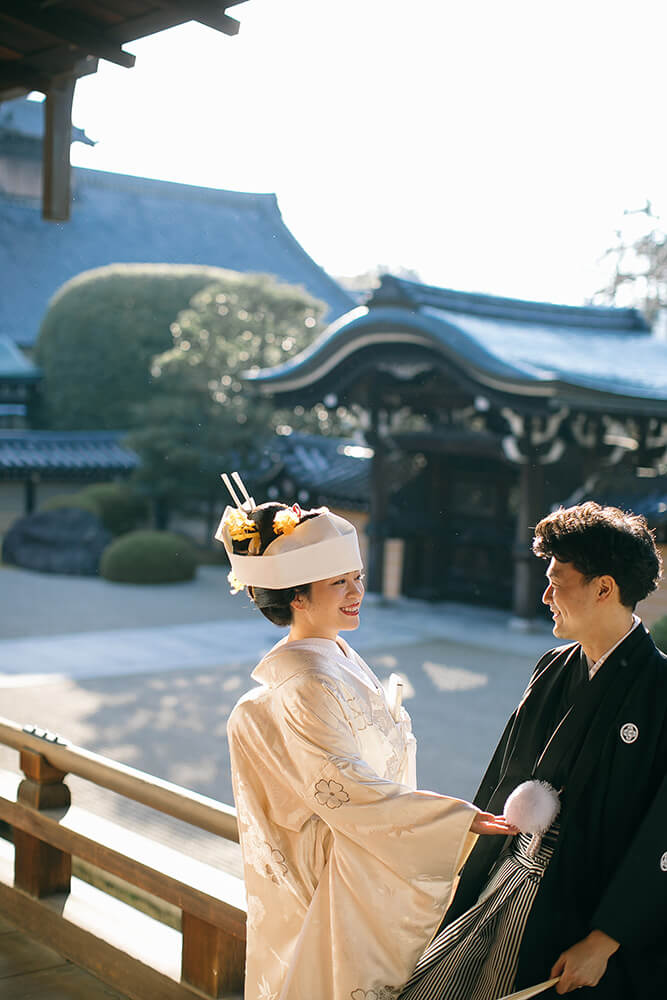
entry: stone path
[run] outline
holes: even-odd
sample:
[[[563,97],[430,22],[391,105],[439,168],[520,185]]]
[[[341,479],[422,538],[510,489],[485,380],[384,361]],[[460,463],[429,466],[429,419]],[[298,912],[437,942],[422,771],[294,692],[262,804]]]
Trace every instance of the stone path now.
[[[283,634],[258,614],[244,596],[230,597],[222,567],[201,567],[194,583],[159,587],[123,587],[102,580],[44,576],[17,570],[0,570],[3,615],[0,648],[0,715],[56,731],[72,742],[226,802],[232,801],[225,727],[228,715],[239,695],[251,686],[250,671],[261,656]],[[353,644],[383,679],[395,670],[404,676],[406,702],[419,740],[420,785],[470,798],[506,717],[520,696],[534,661],[552,642],[546,621],[534,634],[512,631],[507,613],[458,605],[402,601],[387,606],[367,598]],[[70,782],[76,803],[176,846],[194,847],[201,858],[240,873],[238,848],[71,777]],[[0,765],[16,767],[15,753],[0,750]]]

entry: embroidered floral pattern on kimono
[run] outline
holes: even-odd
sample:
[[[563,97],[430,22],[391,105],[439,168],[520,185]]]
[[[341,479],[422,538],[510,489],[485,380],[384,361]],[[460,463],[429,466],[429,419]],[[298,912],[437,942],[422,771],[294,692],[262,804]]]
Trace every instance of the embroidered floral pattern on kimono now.
[[[247,894],[247,927],[253,929],[257,928],[266,914],[266,909],[260,897],[256,895]]]
[[[354,695],[345,697],[345,703],[350,713],[350,724],[353,730],[360,732],[366,729],[371,720],[366,718],[363,709],[358,700]]]
[[[415,743],[406,711],[395,722],[378,678],[344,641],[313,639],[277,644],[252,674],[259,686],[242,697],[229,718],[228,734],[248,904],[245,1000],[395,1000],[436,928],[472,841],[468,834],[475,811],[467,802],[414,790],[414,780],[408,766]]]
[[[247,830],[243,840],[243,848],[245,860],[260,874],[267,876],[274,884],[279,884],[288,872],[288,867],[284,854],[277,849],[273,848],[269,842],[264,840],[256,830]]]
[[[265,977],[263,977],[258,984],[258,996],[259,1000],[278,1000],[278,994],[272,990]]]
[[[330,809],[338,808],[344,803],[349,801],[349,796],[345,791],[341,784],[333,780],[327,781],[323,779],[316,783],[315,788],[315,797],[320,804]]]

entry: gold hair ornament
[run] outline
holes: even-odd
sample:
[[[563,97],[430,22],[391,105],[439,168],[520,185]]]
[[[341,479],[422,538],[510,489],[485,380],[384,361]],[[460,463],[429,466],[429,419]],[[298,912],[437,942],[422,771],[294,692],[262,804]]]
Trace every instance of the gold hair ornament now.
[[[236,541],[240,541],[250,539],[259,534],[259,529],[256,523],[250,519],[243,509],[230,509],[223,523],[228,530],[231,538]]]
[[[294,507],[278,511],[274,517],[273,522],[273,529],[276,536],[283,535],[288,535],[292,533],[300,521],[300,513]]]
[[[231,569],[227,576],[227,579],[230,585],[230,593],[233,595],[237,594],[245,589],[245,585],[239,581]]]

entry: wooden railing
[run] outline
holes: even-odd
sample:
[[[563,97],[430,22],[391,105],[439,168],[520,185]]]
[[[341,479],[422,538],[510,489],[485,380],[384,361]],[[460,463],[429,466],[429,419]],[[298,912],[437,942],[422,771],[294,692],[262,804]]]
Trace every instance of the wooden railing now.
[[[0,859],[0,910],[17,925],[134,1000],[179,1000],[196,997],[235,997],[242,993],[245,940],[245,906],[242,880],[73,805],[65,777],[69,773],[228,840],[238,840],[235,810],[221,803],[73,745],[49,733],[0,718],[0,743],[19,751],[22,775],[0,771],[0,816],[13,830],[13,867],[10,844],[4,843]],[[181,910],[181,932],[177,931],[72,877],[73,856]]]

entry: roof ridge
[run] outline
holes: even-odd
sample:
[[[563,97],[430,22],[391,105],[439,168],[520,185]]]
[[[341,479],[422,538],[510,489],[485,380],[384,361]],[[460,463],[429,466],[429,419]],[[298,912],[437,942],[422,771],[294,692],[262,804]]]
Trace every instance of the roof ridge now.
[[[498,319],[554,325],[582,326],[589,330],[597,326],[641,333],[650,333],[650,327],[638,309],[590,305],[578,306],[518,299],[480,293],[455,290],[416,282],[389,274],[383,274],[379,287],[374,291],[366,304],[369,308],[391,304],[430,307]]]
[[[100,181],[100,186],[135,191],[139,190],[161,192],[166,194],[186,193],[191,196],[195,194],[205,198],[219,201],[246,202],[251,205],[264,206],[278,201],[274,192],[258,192],[238,191],[204,185],[191,184],[159,178],[147,177],[143,175],[123,173],[119,171],[103,170],[86,167],[74,167],[73,172],[75,180],[94,183]]]
[[[14,439],[18,441],[68,441],[72,442],[83,441],[107,441],[120,444],[122,440],[129,432],[124,430],[111,431],[107,430],[84,430],[80,431],[62,430],[47,430],[23,428],[14,428],[6,429],[2,428],[0,432],[0,440],[4,441]]]
[[[289,241],[300,256],[316,269],[325,280],[349,303],[349,307],[353,308],[357,303],[345,288],[338,282],[319,264],[313,258],[297,239],[285,222],[276,195],[272,204],[265,202],[261,206],[265,212],[275,215]]]

